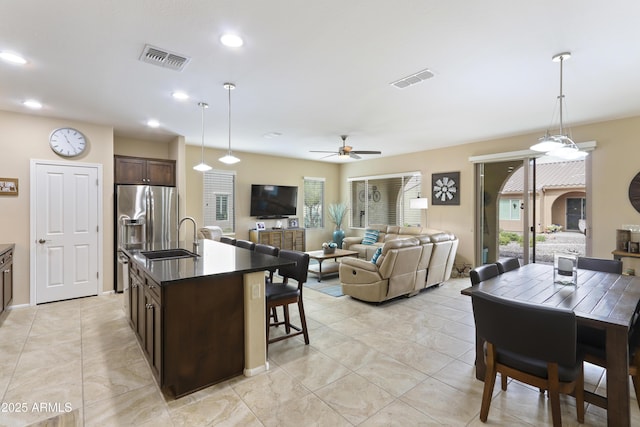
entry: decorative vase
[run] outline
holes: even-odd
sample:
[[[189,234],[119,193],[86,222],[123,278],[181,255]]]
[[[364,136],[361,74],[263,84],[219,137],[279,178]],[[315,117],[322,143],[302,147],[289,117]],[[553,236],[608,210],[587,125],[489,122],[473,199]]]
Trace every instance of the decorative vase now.
[[[341,249],[342,247],[342,243],[345,236],[345,232],[341,229],[336,229],[333,233],[333,240],[337,245],[337,247]]]

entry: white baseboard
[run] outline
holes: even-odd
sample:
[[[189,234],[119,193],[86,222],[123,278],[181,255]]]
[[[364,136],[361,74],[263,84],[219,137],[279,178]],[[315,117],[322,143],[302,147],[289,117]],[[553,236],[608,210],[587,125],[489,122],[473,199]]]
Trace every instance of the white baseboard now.
[[[249,369],[245,368],[243,372],[246,377],[249,377],[257,375],[261,373],[269,370],[269,362],[267,361],[264,365]]]

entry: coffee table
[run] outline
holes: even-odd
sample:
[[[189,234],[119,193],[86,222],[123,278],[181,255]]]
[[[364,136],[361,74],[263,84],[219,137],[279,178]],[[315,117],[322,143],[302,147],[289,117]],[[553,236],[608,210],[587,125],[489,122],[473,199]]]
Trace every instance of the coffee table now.
[[[323,276],[335,273],[339,271],[339,262],[332,263],[325,267],[323,272],[322,265],[323,261],[330,259],[336,261],[340,258],[348,256],[357,256],[359,252],[350,250],[337,249],[332,253],[326,254],[321,250],[305,252],[309,254],[309,258],[318,261],[317,269],[315,265],[310,265],[308,271],[317,275],[317,281],[321,282]]]

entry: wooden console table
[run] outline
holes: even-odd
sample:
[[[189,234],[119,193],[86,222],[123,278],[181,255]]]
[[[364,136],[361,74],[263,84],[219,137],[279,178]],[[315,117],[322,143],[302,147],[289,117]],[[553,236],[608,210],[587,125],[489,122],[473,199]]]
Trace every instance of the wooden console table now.
[[[619,250],[613,250],[612,253],[615,260],[623,260],[621,259],[625,257],[632,258],[640,258],[640,253],[636,253]]]

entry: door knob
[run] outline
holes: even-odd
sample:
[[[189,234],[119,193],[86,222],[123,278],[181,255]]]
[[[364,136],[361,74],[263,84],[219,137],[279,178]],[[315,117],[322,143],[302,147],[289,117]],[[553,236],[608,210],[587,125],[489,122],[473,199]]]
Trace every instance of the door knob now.
[[[38,243],[43,244],[51,240],[42,239],[42,238],[38,240]]]

